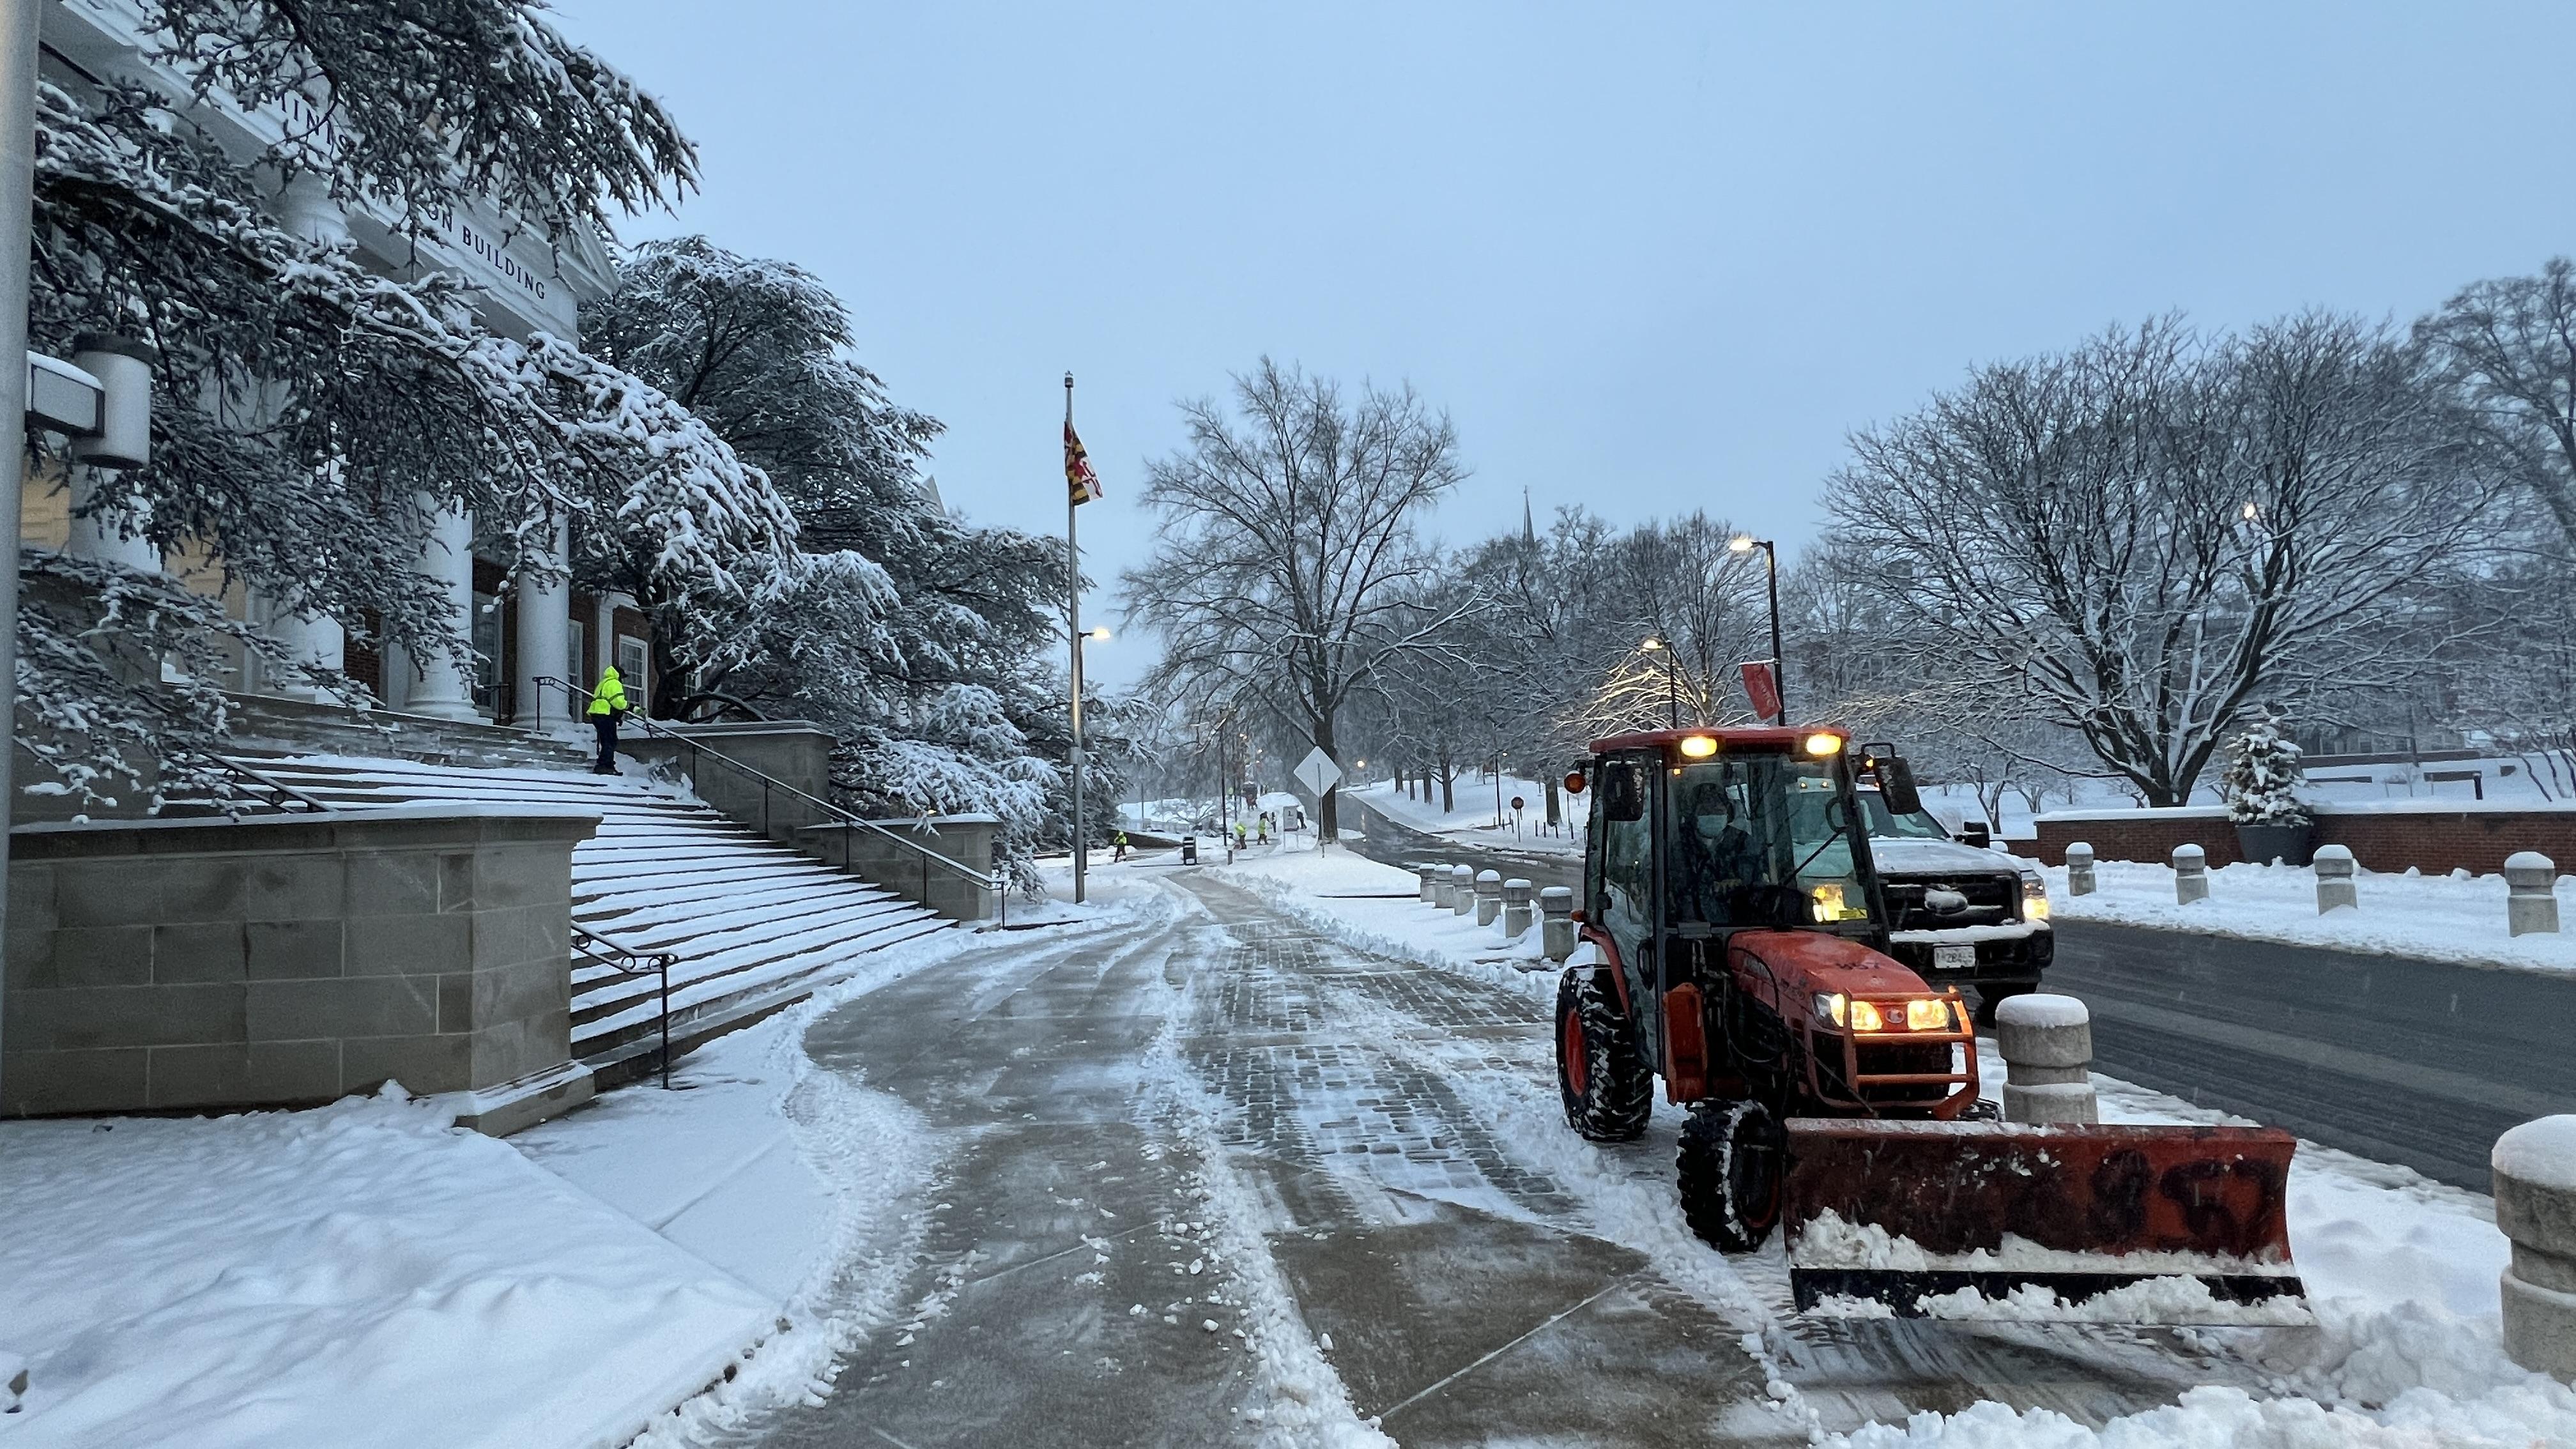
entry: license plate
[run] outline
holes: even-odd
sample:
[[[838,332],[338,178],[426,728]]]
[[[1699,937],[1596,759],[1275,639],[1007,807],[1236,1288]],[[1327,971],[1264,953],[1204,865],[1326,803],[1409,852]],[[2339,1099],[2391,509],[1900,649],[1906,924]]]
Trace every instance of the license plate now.
[[[1932,968],[1937,971],[1972,971],[1977,964],[1976,948],[1972,945],[1935,945],[1932,955]]]

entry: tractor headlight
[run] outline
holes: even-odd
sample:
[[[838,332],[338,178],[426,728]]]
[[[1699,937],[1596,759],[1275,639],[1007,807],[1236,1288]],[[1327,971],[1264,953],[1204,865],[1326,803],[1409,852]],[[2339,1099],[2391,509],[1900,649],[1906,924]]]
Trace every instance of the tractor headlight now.
[[[1844,1025],[1848,1003],[1847,997],[1840,993],[1818,993],[1813,998],[1813,1009],[1818,1018],[1837,1026]]]
[[[1907,1029],[1919,1031],[1936,1031],[1949,1029],[1953,1024],[1950,1003],[1942,999],[1917,999],[1906,1002],[1905,1022]]]
[[[1887,1025],[1879,1005],[1865,1000],[1854,1000],[1849,1003],[1848,1017],[1851,1028],[1856,1032],[1876,1032],[1885,1030]]]
[[[2022,879],[2022,918],[2029,921],[2047,921],[2050,916],[2050,903],[2044,879],[2036,875],[2024,875]]]

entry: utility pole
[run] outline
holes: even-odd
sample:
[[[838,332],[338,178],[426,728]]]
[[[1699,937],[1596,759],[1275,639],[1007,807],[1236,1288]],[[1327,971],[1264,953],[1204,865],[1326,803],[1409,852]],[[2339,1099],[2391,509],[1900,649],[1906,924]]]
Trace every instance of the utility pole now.
[[[0,748],[0,810],[14,806],[13,778],[17,618],[19,591],[17,544],[26,458],[23,426],[27,405],[32,192],[33,140],[40,32],[41,0],[0,0],[0,418],[7,421],[5,464],[0,464],[0,527],[5,527],[9,561],[0,574],[0,717],[8,748]],[[0,876],[7,868],[6,821],[0,821]],[[0,939],[5,939],[6,917],[0,913]]]

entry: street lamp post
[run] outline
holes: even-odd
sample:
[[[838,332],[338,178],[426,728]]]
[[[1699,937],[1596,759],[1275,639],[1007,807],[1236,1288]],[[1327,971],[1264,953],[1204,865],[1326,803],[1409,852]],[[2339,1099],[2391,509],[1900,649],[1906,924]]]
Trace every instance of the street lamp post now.
[[[1667,682],[1668,714],[1671,728],[1679,729],[1678,701],[1672,652],[1665,642],[1658,637],[1650,636],[1640,644],[1641,651],[1652,653],[1661,652],[1664,656],[1664,670]]]
[[[1728,542],[1730,551],[1743,555],[1758,547],[1765,554],[1774,687],[1780,709],[1774,724],[1785,726],[1787,718],[1785,676],[1779,603],[1776,547],[1774,541],[1757,539],[1749,535],[1737,535]]]

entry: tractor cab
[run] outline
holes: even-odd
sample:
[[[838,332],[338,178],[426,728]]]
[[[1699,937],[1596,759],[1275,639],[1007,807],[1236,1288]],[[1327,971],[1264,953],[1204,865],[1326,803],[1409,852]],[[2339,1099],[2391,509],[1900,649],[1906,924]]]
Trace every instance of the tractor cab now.
[[[1955,993],[1937,992],[1887,954],[1889,913],[1872,861],[1861,785],[1916,805],[1906,762],[1883,751],[1852,751],[1839,730],[1751,729],[1646,732],[1598,741],[1586,785],[1596,791],[1587,853],[1585,925],[1647,1056],[1661,1068],[1667,1100],[1685,1104],[1713,1097],[1760,1100],[1776,1118],[1798,1107],[1851,1115],[1947,1116],[1970,1110],[1977,1099],[1974,1051]]]

